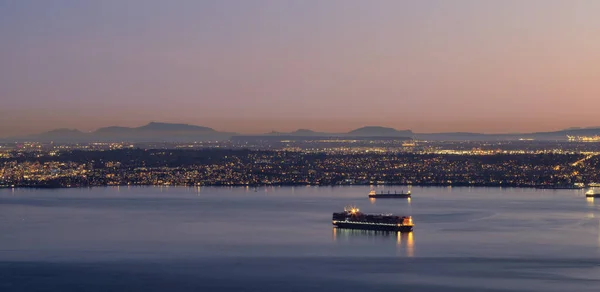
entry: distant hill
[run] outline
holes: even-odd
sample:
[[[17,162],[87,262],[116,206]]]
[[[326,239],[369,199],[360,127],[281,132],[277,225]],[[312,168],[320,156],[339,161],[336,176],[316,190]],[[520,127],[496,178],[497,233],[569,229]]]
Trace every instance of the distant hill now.
[[[553,138],[559,137],[564,138],[568,135],[571,136],[591,136],[600,135],[600,127],[593,127],[591,128],[572,128],[559,131],[551,132],[537,132],[532,134],[538,137]]]
[[[85,140],[88,134],[75,129],[58,129],[35,135],[35,141],[39,141],[42,142],[58,140],[60,141],[64,141],[64,143],[74,143],[79,142]],[[19,139],[14,139],[17,140]],[[28,139],[23,139],[26,140]]]
[[[412,131],[408,130],[399,131],[395,129],[391,128],[375,126],[367,126],[344,133],[337,133],[317,132],[312,130],[306,129],[299,129],[295,131],[291,132],[272,132],[265,135],[274,136],[299,137],[303,136],[318,137],[405,137],[409,138],[413,135]]]
[[[206,133],[217,133],[217,131],[211,128],[205,127],[186,124],[159,123],[155,122],[152,122],[148,124],[134,129],[138,131],[149,131],[172,132],[185,132]]]
[[[366,136],[383,137],[409,137],[413,136],[413,132],[409,130],[402,130],[400,131],[393,128],[376,126],[368,126],[359,128],[346,133],[347,136],[357,136],[362,137]]]
[[[414,138],[422,140],[446,140],[463,141],[467,140],[474,141],[486,141],[507,140],[528,139],[532,139],[546,141],[563,141],[567,139],[567,135],[572,136],[591,136],[600,135],[600,127],[594,127],[590,128],[571,128],[563,130],[544,132],[522,133],[498,134],[470,133],[455,132],[455,133],[416,133]]]
[[[280,132],[274,131],[267,134],[265,135],[274,136],[297,136],[301,137],[310,136],[327,136],[332,135],[332,134],[320,132],[316,132],[308,129],[298,129],[298,130],[291,132]]]
[[[101,128],[93,132],[85,133],[77,130],[67,129],[59,129],[39,134],[19,137],[8,138],[4,140],[20,142],[27,141],[64,143],[87,142],[118,142],[122,141],[133,142],[187,142],[211,140],[226,140],[237,133],[219,132],[211,128],[185,124],[177,124],[152,122],[143,126],[134,128],[115,126]]]

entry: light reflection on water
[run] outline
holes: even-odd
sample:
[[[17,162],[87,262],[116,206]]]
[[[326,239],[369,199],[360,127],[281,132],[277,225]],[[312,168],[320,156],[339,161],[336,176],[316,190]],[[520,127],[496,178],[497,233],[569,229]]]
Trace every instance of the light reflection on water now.
[[[264,265],[272,265],[271,275],[285,278],[297,274],[297,269],[316,270],[302,275],[309,282],[328,273],[333,277],[348,278],[347,274],[331,272],[340,266],[336,259],[348,259],[356,269],[352,277],[363,278],[366,270],[376,274],[383,270],[414,273],[417,277],[394,277],[395,281],[419,280],[444,286],[481,283],[479,288],[502,287],[508,278],[518,291],[521,285],[524,280],[531,290],[558,291],[566,289],[583,292],[591,284],[570,279],[546,286],[547,279],[524,269],[524,264],[552,279],[578,273],[568,267],[589,267],[600,265],[600,213],[593,200],[583,199],[580,192],[568,190],[550,190],[482,188],[412,188],[414,200],[399,199],[371,200],[367,198],[369,187],[234,188],[116,187],[103,188],[56,190],[0,190],[0,261],[89,262],[154,260],[159,261],[212,259],[212,264],[238,276],[239,281],[263,275]],[[415,231],[411,233],[387,233],[375,231],[338,229],[331,226],[331,215],[348,205],[355,205],[366,213],[391,213],[414,217]],[[228,259],[253,258],[242,264],[253,268],[235,270],[237,263]],[[209,269],[204,276],[210,279],[219,277]],[[555,276],[552,267],[568,269]],[[290,265],[277,264],[293,257]],[[378,278],[374,283],[380,284],[388,280]],[[251,274],[250,269],[258,270],[257,275]]]
[[[404,248],[406,252],[406,256],[411,257],[415,256],[414,255],[414,232],[411,232],[407,233],[398,233],[397,236],[397,243],[399,247],[404,247]]]
[[[396,255],[400,256],[413,257],[414,255],[414,248],[415,244],[414,239],[414,232],[405,233],[389,231],[364,230],[356,229],[347,229],[332,227],[332,237],[334,242],[344,244],[360,243],[377,242],[380,247],[384,246],[391,247],[395,245],[396,249]]]
[[[405,199],[394,199],[397,200],[406,200],[406,203],[407,201],[408,205],[410,205],[412,200],[411,197],[409,197]],[[368,198],[370,203],[370,204],[374,205],[377,201],[377,199],[375,198]],[[389,199],[384,199],[386,198],[382,199],[383,200],[390,200]]]

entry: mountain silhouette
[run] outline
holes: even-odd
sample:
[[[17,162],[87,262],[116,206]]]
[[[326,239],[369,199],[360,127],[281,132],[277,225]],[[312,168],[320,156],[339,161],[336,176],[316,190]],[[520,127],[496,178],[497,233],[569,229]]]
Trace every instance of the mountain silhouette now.
[[[152,122],[142,126],[130,128],[130,127],[113,126],[100,128],[95,131],[87,133],[72,129],[59,129],[46,132],[39,134],[5,139],[12,141],[26,141],[49,142],[63,143],[80,142],[119,142],[123,141],[132,142],[187,142],[211,140],[226,140],[237,133],[220,132],[211,128],[186,124],[160,123]]]
[[[404,130],[400,131],[393,128],[377,126],[368,126],[360,128],[351,131],[346,134],[352,136],[367,136],[388,137],[410,137],[414,134],[409,130]]]
[[[160,123],[156,122],[151,122],[146,125],[137,128],[133,128],[134,130],[141,131],[163,131],[167,132],[171,131],[176,132],[188,132],[217,133],[217,131],[211,128],[193,125],[185,124]]]
[[[35,139],[27,139],[25,140],[44,142],[49,142],[57,140],[63,143],[76,143],[81,141],[85,141],[87,134],[76,129],[68,129],[64,128],[62,129],[58,129],[35,135]]]
[[[310,136],[319,137],[323,136],[334,137],[345,137],[343,136],[353,137],[410,137],[413,135],[412,131],[408,130],[399,131],[395,129],[391,128],[376,126],[367,126],[344,133],[336,133],[318,132],[308,129],[299,129],[295,131],[291,132],[278,132],[274,131],[265,135],[287,136],[291,137],[302,136]]]
[[[242,140],[246,137],[276,139],[280,138],[305,139],[311,137],[354,137],[363,139],[374,138],[393,138],[430,140],[465,141],[479,141],[512,140],[523,138],[529,138],[548,141],[555,140],[566,140],[567,136],[591,136],[600,135],[600,127],[576,128],[575,127],[557,131],[526,133],[494,134],[463,132],[427,133],[414,133],[410,130],[398,130],[390,127],[374,126],[366,126],[343,133],[334,133],[318,132],[308,129],[301,129],[291,132],[273,132],[261,135],[242,135],[235,133],[217,131],[212,128],[187,124],[152,122],[139,127],[133,127],[113,126],[100,128],[92,132],[83,132],[76,129],[61,128],[39,134],[1,139],[5,142],[46,142],[69,143],[104,142],[188,142],[214,140],[228,140],[234,137]]]

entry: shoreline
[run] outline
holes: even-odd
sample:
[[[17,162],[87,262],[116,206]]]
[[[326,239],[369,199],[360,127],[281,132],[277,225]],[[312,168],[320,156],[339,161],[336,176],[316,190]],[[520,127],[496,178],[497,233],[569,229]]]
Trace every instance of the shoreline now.
[[[0,189],[80,189],[91,188],[114,187],[185,187],[189,188],[196,187],[232,187],[241,188],[245,187],[249,188],[276,187],[349,187],[353,186],[362,187],[368,186],[375,187],[437,187],[463,187],[486,188],[508,188],[529,189],[552,190],[584,190],[593,186],[576,187],[562,186],[539,186],[512,184],[434,184],[402,184],[398,183],[380,184],[317,184],[295,183],[289,183],[287,184],[205,184],[201,185],[193,184],[119,184],[101,185],[67,186],[37,185],[6,185],[0,186]]]

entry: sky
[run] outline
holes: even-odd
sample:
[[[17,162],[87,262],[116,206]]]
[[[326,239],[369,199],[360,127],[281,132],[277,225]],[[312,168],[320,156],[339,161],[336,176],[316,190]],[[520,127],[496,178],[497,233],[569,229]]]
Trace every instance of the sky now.
[[[600,126],[600,16],[600,1],[592,0],[371,0],[216,0],[212,1],[190,0],[52,0],[0,0],[0,136],[28,134],[59,128],[76,128],[87,132],[105,126],[140,126],[151,121],[186,123],[243,133],[258,133],[306,128],[321,131],[344,131],[363,126],[378,125],[423,132],[465,131],[490,133],[543,131],[575,127]]]

